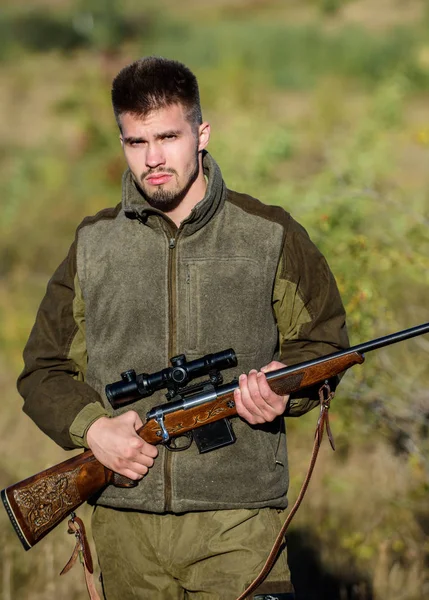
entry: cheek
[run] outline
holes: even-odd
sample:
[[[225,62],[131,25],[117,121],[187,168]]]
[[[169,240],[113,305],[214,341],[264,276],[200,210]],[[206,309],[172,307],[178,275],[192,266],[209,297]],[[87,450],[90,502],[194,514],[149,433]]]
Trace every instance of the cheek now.
[[[127,151],[125,151],[125,158],[127,162],[130,166],[132,165],[136,165],[140,162],[139,158],[141,153],[136,151],[135,149],[131,149]]]
[[[194,172],[196,165],[198,161],[198,150],[196,144],[187,144],[185,148],[183,148],[181,159],[182,170],[188,174]]]
[[[139,180],[141,176],[147,169],[144,150],[134,150],[124,154],[129,168],[134,175],[135,175]]]
[[[169,148],[169,153],[171,160],[175,161],[177,165],[182,165],[182,170],[183,168],[187,169],[189,165],[193,165],[195,161],[198,151],[197,145],[194,139],[191,140],[187,139],[188,140],[183,140],[176,144],[173,144],[171,148]]]

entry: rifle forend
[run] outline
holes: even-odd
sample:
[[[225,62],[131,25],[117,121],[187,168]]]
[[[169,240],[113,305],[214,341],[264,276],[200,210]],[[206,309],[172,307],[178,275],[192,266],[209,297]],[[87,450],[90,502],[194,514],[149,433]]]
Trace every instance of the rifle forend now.
[[[59,523],[82,504],[109,484],[126,487],[136,484],[106,468],[96,459],[91,451],[87,450],[81,454],[8,487],[1,492],[2,501],[14,528],[25,549],[30,549]],[[157,406],[147,413],[144,425],[137,432],[147,442],[153,444],[163,443],[172,438],[219,420],[237,415],[233,395],[239,384],[235,381],[229,384],[219,386],[212,391],[203,391],[189,397]],[[429,322],[422,325],[371,341],[333,354],[268,373],[267,378],[269,385],[276,393],[284,395],[321,383],[364,361],[363,353],[419,335],[429,332]]]

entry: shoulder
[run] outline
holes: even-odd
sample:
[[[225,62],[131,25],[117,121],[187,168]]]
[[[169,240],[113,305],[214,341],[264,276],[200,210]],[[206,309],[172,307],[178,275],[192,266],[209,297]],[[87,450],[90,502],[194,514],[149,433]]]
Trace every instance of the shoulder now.
[[[77,233],[86,227],[88,227],[95,225],[100,222],[111,221],[117,218],[122,209],[121,202],[117,206],[113,207],[106,208],[101,210],[94,215],[85,217],[78,227],[77,230]]]
[[[281,207],[266,204],[255,198],[247,194],[237,192],[232,190],[228,190],[226,198],[226,202],[236,207],[240,210],[246,213],[265,220],[275,222],[287,229],[292,218],[290,214]]]
[[[276,223],[283,227],[284,242],[291,243],[295,240],[301,240],[305,243],[309,238],[307,231],[301,224],[294,219],[290,213],[280,206],[266,204],[255,198],[247,194],[237,192],[228,189],[226,201],[240,210],[246,213],[267,221]]]

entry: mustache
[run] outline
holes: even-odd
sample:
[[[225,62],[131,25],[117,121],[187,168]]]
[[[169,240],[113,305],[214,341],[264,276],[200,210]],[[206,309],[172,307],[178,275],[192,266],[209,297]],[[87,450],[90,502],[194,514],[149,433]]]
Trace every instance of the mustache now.
[[[159,168],[155,169],[149,169],[145,172],[142,173],[140,178],[142,182],[147,177],[151,175],[158,174],[168,174],[177,175],[177,173],[175,169],[169,168]]]

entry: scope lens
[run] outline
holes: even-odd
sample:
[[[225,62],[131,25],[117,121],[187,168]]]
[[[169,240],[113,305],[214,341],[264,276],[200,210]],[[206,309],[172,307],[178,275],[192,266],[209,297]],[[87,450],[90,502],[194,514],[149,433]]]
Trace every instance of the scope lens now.
[[[176,383],[180,384],[187,380],[187,374],[185,369],[180,367],[175,367],[177,368],[173,368],[172,374],[171,376],[173,381]]]

